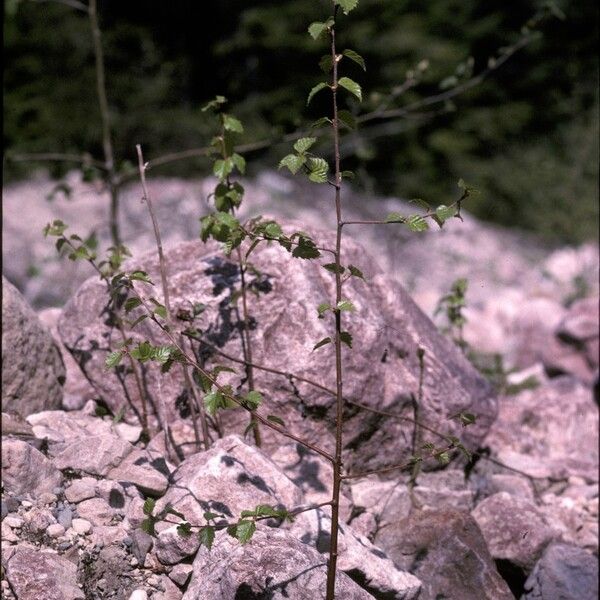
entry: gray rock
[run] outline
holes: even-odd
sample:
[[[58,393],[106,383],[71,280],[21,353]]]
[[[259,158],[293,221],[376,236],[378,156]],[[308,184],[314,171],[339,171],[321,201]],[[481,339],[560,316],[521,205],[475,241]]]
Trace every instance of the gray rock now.
[[[25,494],[34,497],[45,492],[51,492],[54,488],[62,483],[62,475],[53,464],[40,452],[25,442],[17,440],[7,439],[2,442],[2,478],[5,491],[10,491],[15,494]]]
[[[28,305],[17,289],[2,276],[2,411],[16,411],[22,416],[48,409],[59,408],[62,403],[65,369],[60,353],[51,335],[43,326],[34,312]]]
[[[499,415],[485,442],[503,463],[533,476],[559,479],[571,476],[581,476],[590,481],[598,481],[599,450],[598,425],[598,405],[593,401],[592,390],[572,377],[565,376],[552,379],[549,383],[534,390],[525,390],[515,396],[509,396],[501,398]]]
[[[200,541],[199,536],[193,535],[186,537],[179,534],[177,530],[177,526],[174,525],[160,531],[155,541],[155,550],[156,556],[161,563],[165,565],[173,565],[188,557],[195,555],[200,545]]]
[[[326,569],[322,555],[307,545],[295,539],[287,532],[260,528],[249,543],[242,546],[224,531],[217,533],[213,547],[210,553],[203,545],[194,560],[192,578],[182,600],[214,600],[218,598],[251,597],[267,597],[273,600],[293,599],[298,600],[317,600],[325,597]],[[336,597],[346,600],[372,600],[372,596],[356,584],[344,573],[338,571],[336,579]]]
[[[398,567],[409,571],[423,581],[419,600],[437,600],[443,598],[462,600],[512,600],[513,596],[504,580],[499,575],[481,532],[472,517],[467,513],[449,509],[435,511],[414,511],[406,518],[389,524],[379,530],[375,540],[388,554]]]
[[[127,482],[134,484],[141,492],[147,495],[158,496],[164,494],[168,486],[168,482],[167,478],[169,474],[166,463],[162,457],[157,457],[146,451],[134,449],[118,466],[112,469],[107,473],[107,477],[115,480]]]
[[[77,503],[95,496],[95,490],[97,481],[91,477],[83,477],[80,479],[74,479],[65,491],[65,498],[72,503]]]
[[[42,552],[30,548],[18,547],[7,563],[6,577],[19,600],[38,600],[42,598],[46,600],[84,600],[85,595],[77,586],[77,566],[61,556]]]
[[[4,519],[9,513],[7,504],[3,499],[1,502],[1,519]]]
[[[596,600],[598,596],[598,558],[589,553],[572,545],[556,543],[548,547],[525,583],[524,593],[520,600]]]
[[[139,564],[143,565],[145,560],[146,555],[152,547],[153,543],[153,538],[147,533],[140,529],[134,529],[130,534],[130,550],[137,560]]]
[[[66,529],[72,526],[73,513],[70,507],[67,506],[59,510],[57,516],[57,522],[62,525]]]
[[[505,492],[499,492],[482,501],[471,513],[482,532],[491,554],[496,560],[501,559],[507,561],[520,568],[527,573],[531,571],[544,549],[556,536],[556,532],[549,527],[539,510],[531,503],[521,498],[513,496]]]
[[[343,260],[364,269],[370,285],[354,278],[345,284],[345,294],[356,305],[356,313],[345,319],[361,351],[345,353],[345,389],[347,396],[408,417],[412,414],[411,394],[417,391],[419,375],[418,346],[426,351],[422,417],[431,427],[463,437],[466,445],[478,445],[496,415],[496,402],[491,388],[452,343],[440,334],[434,324],[421,312],[403,289],[397,288],[377,270],[360,246],[348,239]],[[325,385],[332,385],[327,375],[333,368],[332,352],[310,352],[317,341],[330,333],[329,319],[319,319],[311,304],[332,299],[333,277],[315,261],[295,261],[280,247],[260,246],[252,256],[255,267],[264,274],[260,282],[264,293],[252,300],[251,313],[257,324],[253,339],[254,362],[303,375]],[[207,306],[200,319],[210,341],[230,353],[240,355],[234,311],[228,300],[240,282],[236,266],[214,251],[214,246],[189,241],[167,250],[173,311],[188,309],[191,302],[200,302]],[[105,304],[105,288],[96,278],[87,281],[63,311],[58,327],[61,339],[107,404],[115,411],[127,403],[123,385],[135,405],[139,407],[138,393],[128,375],[122,384],[119,373],[105,371],[104,362],[111,333],[102,314]],[[333,396],[303,382],[296,382],[297,397],[287,378],[259,371],[255,372],[256,386],[263,392],[269,411],[282,417],[290,431],[332,449]],[[347,466],[375,467],[405,459],[410,452],[411,424],[361,411],[355,412],[346,421]],[[165,401],[168,421],[182,418],[175,402],[184,390],[180,368],[163,375],[150,363],[144,371],[153,406],[157,403],[159,377],[162,383],[160,397]],[[223,413],[229,431],[243,431],[248,417],[240,410]],[[131,333],[134,340],[148,339],[156,343],[165,343],[154,328],[143,322]],[[448,417],[462,411],[475,412],[479,418],[476,425],[465,430]],[[129,266],[140,266],[154,278],[159,274],[155,254],[147,254]],[[275,451],[281,439],[264,427],[265,450]],[[325,244],[331,244],[331,233],[317,232]],[[140,285],[142,294],[156,294],[156,290]],[[227,363],[215,355],[208,363]],[[402,327],[390,327],[389,323],[402,323]]]
[[[185,585],[190,577],[193,570],[192,565],[184,564],[175,565],[169,574],[169,578],[182,588]]]

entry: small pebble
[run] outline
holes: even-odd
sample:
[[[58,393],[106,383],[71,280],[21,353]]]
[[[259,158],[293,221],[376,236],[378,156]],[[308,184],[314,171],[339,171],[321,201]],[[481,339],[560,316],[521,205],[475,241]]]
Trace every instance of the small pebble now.
[[[160,578],[154,575],[153,575],[149,577],[147,581],[149,585],[153,586],[153,587],[157,586],[160,582]]]
[[[175,565],[169,574],[169,578],[181,587],[185,585],[189,578],[191,574],[193,569],[192,565],[179,563]]]
[[[17,516],[13,516],[9,515],[4,519],[4,523],[10,527],[14,529],[18,529],[22,527],[24,522],[22,518]]]
[[[27,509],[32,507],[33,505],[34,504],[30,501],[26,500],[22,500],[21,503],[22,506]]]
[[[57,496],[53,494],[49,493],[41,493],[38,498],[41,503],[47,505],[51,504],[57,501]]]
[[[47,527],[46,532],[49,537],[54,538],[62,536],[65,532],[65,527],[62,525],[58,523],[51,525]]]
[[[59,511],[57,517],[57,521],[66,529],[71,527],[73,516],[73,512],[69,507],[65,507]]]
[[[63,551],[65,551],[69,549],[73,545],[71,542],[65,541],[67,542],[62,542],[57,546],[58,550]]]
[[[132,545],[133,541],[131,537],[129,536],[125,536],[123,539],[123,544],[128,547]]]
[[[79,534],[84,535],[88,533],[92,530],[92,526],[90,522],[84,519],[77,518],[72,520],[72,527],[75,531],[75,532]]]
[[[148,600],[148,596],[145,590],[138,589],[133,591],[131,595],[129,596],[129,600]]]

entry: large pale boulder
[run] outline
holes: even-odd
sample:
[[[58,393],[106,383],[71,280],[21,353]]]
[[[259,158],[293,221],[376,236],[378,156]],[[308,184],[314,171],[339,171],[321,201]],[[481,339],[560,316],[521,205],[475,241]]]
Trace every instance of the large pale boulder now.
[[[450,341],[440,335],[433,323],[416,306],[405,291],[385,278],[360,246],[346,238],[342,263],[355,265],[365,272],[367,283],[353,277],[344,284],[344,297],[352,301],[357,311],[344,314],[344,326],[354,337],[354,351],[344,347],[344,395],[350,399],[409,418],[413,413],[412,399],[419,387],[418,347],[425,351],[421,419],[433,428],[462,437],[467,445],[478,445],[496,416],[496,401],[491,388]],[[320,302],[334,300],[334,277],[320,265],[331,261],[329,256],[317,261],[292,259],[281,247],[261,245],[252,255],[252,263],[261,275],[250,276],[250,283],[259,294],[250,298],[253,362],[300,375],[330,388],[336,387],[332,346],[311,351],[316,342],[332,334],[333,320],[330,314],[319,320],[316,308]],[[199,303],[205,307],[193,324],[208,342],[235,356],[241,357],[239,310],[234,301],[240,284],[238,266],[211,246],[196,242],[181,243],[166,252],[173,312],[186,311]],[[125,365],[114,372],[107,372],[103,361],[120,340],[118,333],[111,326],[106,312],[107,298],[104,284],[94,278],[87,281],[65,308],[57,327],[63,341],[103,400],[115,411],[125,404],[139,412],[139,394]],[[264,413],[283,417],[288,430],[332,452],[333,444],[334,398],[325,391],[307,383],[255,369],[256,384],[265,397]],[[344,429],[347,466],[376,467],[407,458],[411,451],[412,424],[347,406]],[[189,409],[181,371],[177,365],[165,376],[155,364],[144,363],[143,376],[151,409],[164,402],[167,420],[189,418]],[[163,344],[169,342],[158,328],[146,319],[130,334],[134,340]],[[147,270],[154,282],[160,282],[156,253],[149,253],[129,265]],[[242,432],[248,417],[239,409],[222,415],[229,431]],[[474,413],[479,417],[476,425],[464,430],[451,417],[462,411]],[[205,346],[193,345],[207,365],[229,363]],[[265,448],[275,450],[281,438],[264,428]],[[142,284],[138,287],[145,296],[161,297],[160,288]],[[231,364],[238,372],[229,379],[234,386],[245,378],[240,364]],[[316,232],[314,236],[330,247],[334,243],[330,233]]]
[[[313,548],[295,539],[290,533],[279,530],[260,529],[256,532],[250,542],[244,546],[223,531],[217,533],[214,544],[210,552],[205,547],[201,547],[194,561],[192,578],[182,600],[213,600],[217,598],[268,598],[274,600],[292,599],[297,600],[319,600],[325,598],[326,566],[322,556]],[[372,600],[373,596],[353,582],[345,573],[338,571],[336,578],[336,597],[348,600]],[[417,595],[407,595],[406,600],[412,599]]]
[[[65,369],[60,352],[51,335],[19,292],[6,278],[2,278],[2,411],[14,411],[23,416],[46,409],[60,408],[63,396],[63,385],[65,381]]]

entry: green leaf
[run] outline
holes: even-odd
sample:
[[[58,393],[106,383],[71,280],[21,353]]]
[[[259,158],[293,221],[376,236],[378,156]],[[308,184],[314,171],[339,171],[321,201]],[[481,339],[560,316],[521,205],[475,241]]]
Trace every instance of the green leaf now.
[[[431,207],[430,204],[426,201],[420,198],[414,198],[409,200],[409,203],[416,204],[422,207],[428,211],[432,208]]]
[[[234,153],[231,158],[232,161],[235,166],[240,173],[244,175],[246,167],[246,162],[244,158],[244,157],[237,153]],[[233,192],[228,192],[229,195]]]
[[[268,414],[267,419],[268,420],[279,425],[283,427],[285,427],[285,422],[280,417],[273,415],[269,415]]]
[[[281,169],[283,166],[289,169],[291,173],[295,175],[302,166],[306,161],[306,156],[298,156],[294,154],[289,154],[280,161],[278,168]]]
[[[207,521],[213,520],[222,516],[223,515],[215,513],[208,511],[207,511],[203,513],[204,519]]]
[[[341,332],[340,333],[340,338],[341,342],[345,343],[349,348],[352,348],[352,340],[353,340],[352,336],[349,332],[345,331]]]
[[[448,452],[445,451],[440,453],[436,454],[436,458],[441,465],[446,465],[450,462],[450,458]]]
[[[292,252],[292,256],[297,257],[295,258],[310,259],[319,258],[321,255],[320,251],[317,249],[314,243],[310,238],[304,237],[300,237],[298,243]]]
[[[309,33],[314,40],[318,39],[321,34],[326,31],[327,27],[327,23],[323,22],[314,22],[309,25],[308,30]]]
[[[338,80],[338,85],[350,91],[353,95],[357,97],[359,101],[362,101],[362,90],[360,85],[353,80],[347,77],[343,77]]]
[[[213,526],[205,526],[200,529],[199,536],[200,540],[200,544],[206,546],[209,551],[211,550],[214,541],[215,535],[215,530]]]
[[[51,224],[47,224],[43,231],[44,236],[47,237],[48,235],[53,236],[61,236],[68,227],[62,220],[54,220]]]
[[[335,3],[339,5],[342,9],[344,13],[344,14],[348,15],[353,9],[357,7],[358,3],[358,0],[336,0],[336,2]]]
[[[310,125],[310,129],[315,129],[323,127],[327,125],[331,125],[332,123],[331,119],[327,117],[321,117],[321,118],[317,120]]]
[[[353,50],[347,49],[343,51],[343,55],[347,57],[351,60],[358,64],[366,72],[366,65],[364,60],[362,56]]]
[[[137,270],[139,271],[134,271],[130,274],[129,275],[129,279],[132,280],[137,280],[154,285],[153,284],[148,275],[145,271],[141,271]]]
[[[321,90],[329,87],[327,83],[323,82],[321,82],[312,88],[308,96],[306,104],[309,105],[313,97]]]
[[[223,115],[223,125],[226,130],[231,131],[237,133],[243,133],[244,129],[242,123],[236,118],[230,115]]]
[[[132,297],[127,299],[124,304],[124,309],[126,313],[130,313],[129,312],[142,304],[142,302],[139,298],[135,297]]]
[[[243,399],[246,405],[252,410],[257,409],[262,403],[263,399],[261,394],[257,391],[249,391]]]
[[[152,536],[156,535],[155,534],[154,521],[152,518],[148,518],[143,520],[140,526],[142,530],[143,531],[148,534]]]
[[[293,147],[296,152],[300,154],[304,153],[307,151],[316,143],[317,139],[313,137],[307,137],[297,140]]]
[[[443,222],[452,217],[456,214],[456,209],[453,207],[449,207],[445,205],[441,205],[437,207],[435,212],[437,217]]]
[[[201,108],[201,112],[205,112],[210,109],[216,109],[220,107],[220,105],[221,105],[227,102],[227,100],[224,96],[218,95],[214,98],[214,99],[210,101]]]
[[[341,172],[341,177],[347,179],[353,179],[355,178],[355,174],[353,171],[349,170],[345,170]]]
[[[224,160],[220,159],[216,161],[213,166],[213,174],[217,177],[222,180],[226,178],[232,172],[234,165],[232,158],[224,159]]]
[[[331,310],[331,306],[328,302],[324,302],[319,304],[317,308],[318,316],[320,318],[322,318],[325,313],[329,310]]]
[[[313,182],[318,183],[327,183],[327,174],[329,169],[329,165],[325,159],[317,157],[309,157],[307,165],[310,171],[309,175],[309,179]]]
[[[319,64],[320,69],[324,72],[327,73],[332,70],[333,62],[332,56],[328,54],[321,57]]]
[[[349,311],[351,312],[355,310],[355,308],[352,302],[348,300],[342,300],[336,304],[336,309],[341,312],[345,311]]]
[[[160,346],[162,347],[155,348],[153,359],[162,364],[166,363],[170,358],[174,348],[167,346]]]
[[[213,390],[204,397],[204,402],[207,413],[211,416],[215,416],[215,415],[219,409],[224,407],[224,399],[221,393],[217,390]]]
[[[329,263],[321,266],[330,272],[342,274],[346,271],[344,267],[340,265],[336,265],[336,263]]]
[[[187,538],[191,536],[191,524],[188,522],[183,522],[178,525],[176,529],[177,533],[182,537]]]
[[[119,364],[122,358],[123,353],[120,351],[116,351],[108,354],[105,360],[105,364],[107,369],[113,368]]]
[[[349,265],[348,268],[351,275],[352,276],[357,277],[363,280],[365,280],[364,275],[361,270],[353,265]]]
[[[421,232],[426,230],[429,228],[427,223],[423,217],[419,215],[410,215],[407,220],[407,224],[410,230],[416,232]]]
[[[155,506],[155,500],[152,498],[146,498],[144,503],[143,506],[143,513],[148,516],[152,516]]]
[[[315,350],[324,346],[327,344],[331,343],[331,337],[326,337],[321,340],[314,346],[312,351],[316,351]]]
[[[251,539],[253,535],[256,530],[256,525],[254,521],[246,520],[242,520],[238,522],[235,531],[235,537],[239,540],[240,544],[244,545]]]
[[[357,125],[356,118],[347,110],[339,110],[338,113],[338,120],[340,121],[350,129],[352,130],[356,129]]]

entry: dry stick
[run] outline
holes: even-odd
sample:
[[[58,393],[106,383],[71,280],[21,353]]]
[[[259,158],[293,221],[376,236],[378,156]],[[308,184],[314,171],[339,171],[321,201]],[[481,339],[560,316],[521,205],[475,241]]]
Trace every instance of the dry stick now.
[[[111,136],[110,117],[107,98],[103,51],[97,12],[97,0],[89,0],[88,11],[93,40],[96,71],[96,83],[102,126],[102,141],[105,163],[110,194],[110,211],[109,224],[112,241],[114,246],[119,246],[121,243],[119,229],[119,184],[117,180]]]
[[[160,231],[157,218],[153,208],[152,200],[148,190],[145,174],[145,170],[146,166],[143,159],[143,155],[141,145],[137,143],[136,147],[138,158],[138,166],[145,200],[152,220],[159,259],[159,266],[168,326],[172,327],[173,323],[168,286],[168,280],[166,262],[164,256]],[[193,426],[196,444],[198,451],[200,448],[200,439],[198,428],[196,410],[197,396],[186,365],[182,365],[183,374],[190,401],[190,408],[192,415]],[[203,432],[205,450],[210,446],[208,427],[202,406],[200,406],[201,416],[201,423]],[[168,438],[168,431],[166,430],[166,435]],[[181,340],[183,346],[183,337]]]
[[[241,290],[243,313],[242,339],[245,334],[245,342],[243,346],[246,360],[245,365],[249,391],[255,390],[254,375],[252,364],[252,346],[249,325],[249,313],[247,305],[247,292],[245,276],[246,271],[246,267],[243,260],[240,248],[237,251],[240,271],[241,283]],[[252,425],[254,439],[256,446],[260,448],[262,444],[261,436],[258,423],[252,412],[251,414],[250,421]]]
[[[341,337],[342,316],[338,306],[342,299],[341,256],[342,226],[341,187],[340,149],[337,98],[338,76],[338,57],[336,52],[335,33],[335,19],[339,5],[335,4],[334,23],[329,29],[329,33],[331,41],[331,53],[333,68],[331,89],[332,93],[333,116],[332,123],[335,164],[335,200],[336,220],[335,287],[336,291],[335,328],[336,397],[335,460],[333,466],[333,485],[331,505],[332,509],[330,537],[330,548],[327,572],[326,600],[333,600],[335,596],[335,581],[338,555],[339,503],[342,469],[343,427],[343,410],[344,406]]]

